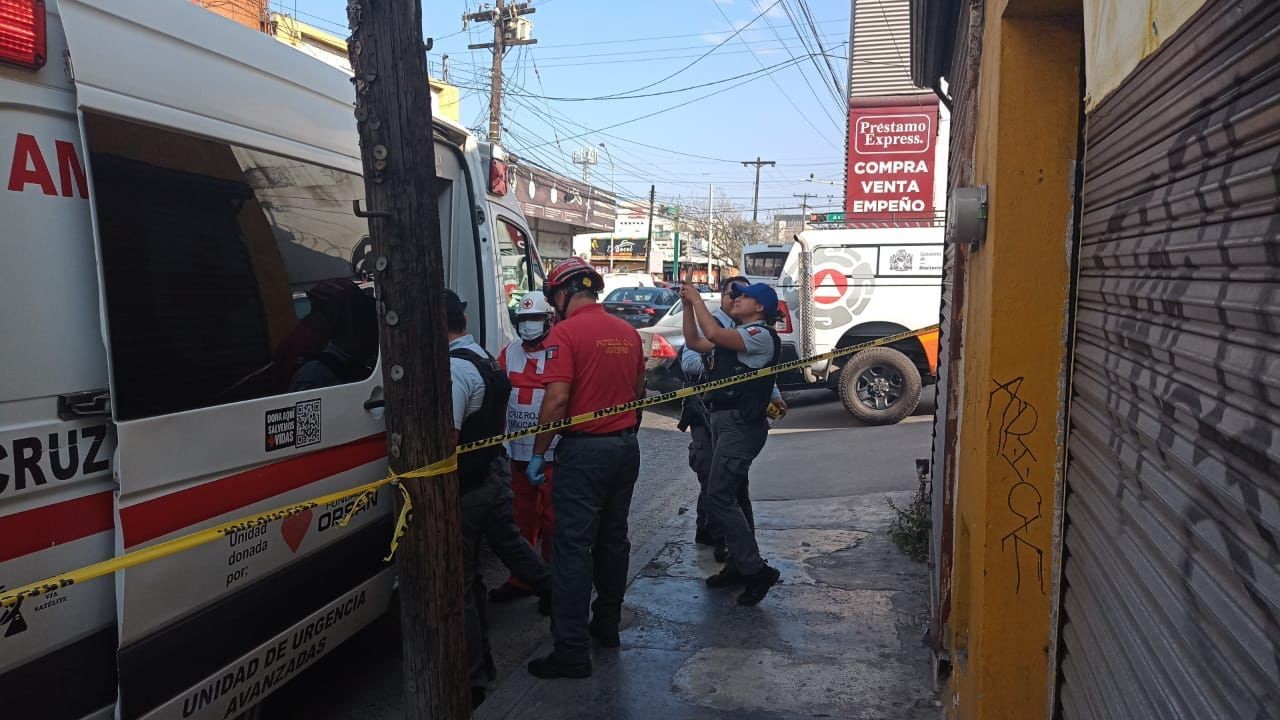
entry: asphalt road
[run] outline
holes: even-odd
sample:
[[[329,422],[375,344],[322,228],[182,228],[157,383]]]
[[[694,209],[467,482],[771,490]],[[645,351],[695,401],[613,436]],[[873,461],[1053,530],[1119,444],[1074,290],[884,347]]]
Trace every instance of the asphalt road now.
[[[831,392],[815,391],[788,395],[792,412],[773,428],[768,445],[752,470],[752,497],[760,499],[812,499],[847,495],[851,472],[860,492],[871,493],[912,488],[914,458],[928,456],[933,400],[924,401],[914,417],[892,427],[864,427],[847,414]],[[261,720],[278,720],[297,717],[378,719],[403,717],[398,608],[394,606],[388,614],[318,661],[310,670],[268,698],[261,709]],[[687,436],[676,429],[674,407],[647,411],[641,433],[642,468],[631,511],[632,573],[637,573],[665,546],[677,529],[691,526],[684,514],[693,513],[697,484],[687,466]],[[537,613],[534,599],[490,607],[491,633],[499,686],[510,673],[522,671],[522,665],[549,637],[549,622]],[[502,584],[508,573],[490,557],[484,574],[489,588]]]

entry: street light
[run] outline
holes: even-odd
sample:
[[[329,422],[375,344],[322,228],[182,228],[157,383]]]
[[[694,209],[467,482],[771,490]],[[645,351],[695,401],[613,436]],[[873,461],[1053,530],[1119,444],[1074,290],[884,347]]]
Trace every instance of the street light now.
[[[615,204],[615,227],[610,240],[609,267],[611,274],[614,270],[614,253],[615,235],[617,228],[617,217],[618,205],[616,191],[616,168],[609,149],[604,142],[600,142],[599,147],[605,150],[611,166],[611,193],[613,196]]]

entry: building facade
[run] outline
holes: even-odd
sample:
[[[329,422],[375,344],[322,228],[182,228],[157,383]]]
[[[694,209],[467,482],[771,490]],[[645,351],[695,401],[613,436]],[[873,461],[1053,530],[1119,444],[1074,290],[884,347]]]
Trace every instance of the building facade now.
[[[945,170],[948,156],[949,111],[929,88],[922,90],[913,83],[910,68],[910,0],[852,0],[848,84],[848,108],[845,161],[844,227],[923,227],[939,225],[946,194]]]
[[[575,255],[575,238],[585,233],[608,231],[614,227],[617,214],[615,199],[609,192],[528,163],[520,163],[513,169],[513,179],[517,198],[534,234],[534,241],[543,262],[548,267],[558,261]]]
[[[933,638],[950,718],[1274,718],[1280,702],[1280,259],[1280,4],[1260,0],[912,0],[911,44],[914,82],[938,91],[952,107],[941,375],[933,457]]]
[[[772,241],[781,244],[787,244],[792,242],[795,235],[807,227],[806,216],[799,214],[777,214],[772,217],[772,225],[774,232],[774,237]]]
[[[653,233],[649,232],[651,212],[648,202],[620,201],[618,208],[617,222],[612,232],[585,234],[575,238],[575,252],[603,272],[644,272],[667,282],[675,282],[675,238],[679,225],[671,206],[655,206],[652,216]],[[726,268],[732,267],[735,262],[714,257],[708,265],[706,237],[680,230],[679,278],[698,283],[716,284]]]

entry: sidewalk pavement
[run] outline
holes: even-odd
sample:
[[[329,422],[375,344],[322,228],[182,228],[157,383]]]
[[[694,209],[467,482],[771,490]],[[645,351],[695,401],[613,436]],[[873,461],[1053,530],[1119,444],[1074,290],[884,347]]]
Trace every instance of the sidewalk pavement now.
[[[627,593],[620,650],[593,649],[594,675],[588,680],[539,681],[520,670],[513,672],[479,709],[475,717],[484,720],[633,719],[734,718],[782,719],[823,717],[874,720],[932,720],[940,715],[931,683],[929,652],[921,643],[925,628],[928,590],[925,565],[908,560],[886,535],[893,516],[887,499],[904,506],[912,493],[898,490],[819,498],[756,501],[755,508],[762,554],[782,572],[782,580],[758,607],[744,608],[734,603],[738,590],[710,590],[702,580],[719,569],[708,548],[693,545],[693,511],[683,514],[671,539],[636,576]],[[535,657],[550,651],[549,641]],[[910,458],[901,461],[909,473]]]

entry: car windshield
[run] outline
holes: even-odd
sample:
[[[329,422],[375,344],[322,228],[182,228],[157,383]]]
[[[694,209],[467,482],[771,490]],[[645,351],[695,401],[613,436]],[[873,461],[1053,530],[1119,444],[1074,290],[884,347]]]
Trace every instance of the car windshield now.
[[[663,295],[663,290],[655,288],[622,288],[613,291],[606,297],[605,302],[655,303],[660,301]]]

